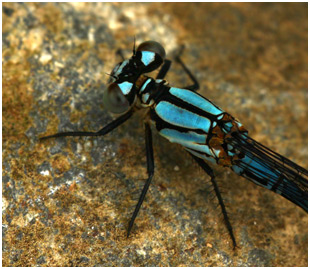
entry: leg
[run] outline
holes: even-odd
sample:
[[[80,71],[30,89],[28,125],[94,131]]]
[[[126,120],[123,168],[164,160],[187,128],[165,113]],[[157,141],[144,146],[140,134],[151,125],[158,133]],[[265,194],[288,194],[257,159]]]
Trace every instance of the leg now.
[[[148,178],[146,182],[142,191],[135,209],[130,221],[129,224],[127,231],[127,236],[128,238],[133,225],[141,206],[143,202],[150,184],[153,177],[154,171],[154,160],[153,155],[152,136],[151,129],[148,123],[145,123],[145,136],[146,148],[147,166]]]
[[[199,89],[199,84],[195,77],[185,65],[181,59],[180,57],[183,52],[184,48],[184,46],[182,46],[180,50],[180,51],[175,58],[176,62],[180,64],[185,72],[190,78],[194,84],[190,85],[184,88],[191,90],[196,91]]]
[[[220,206],[224,217],[224,221],[227,228],[230,236],[232,240],[234,250],[236,246],[237,246],[236,241],[234,236],[232,227],[230,223],[224,203],[220,192],[216,180],[215,182],[215,177],[213,171],[208,165],[205,161],[191,154],[191,155],[194,159],[205,172],[211,177],[211,181]]]
[[[111,131],[116,128],[127,120],[132,116],[133,112],[134,111],[130,110],[128,112],[121,116],[104,127],[100,130],[96,132],[85,132],[81,131],[73,132],[64,132],[58,133],[51,135],[39,138],[40,140],[41,141],[46,139],[59,137],[76,136],[103,136]]]
[[[166,59],[165,58],[164,63],[161,68],[159,72],[156,77],[156,79],[164,79],[164,78],[169,70],[171,65],[171,61]]]
[[[184,88],[196,91],[199,89],[199,84],[195,77],[184,64],[180,57],[184,49],[184,46],[182,46],[180,50],[180,51],[175,58],[176,62],[177,62],[181,65],[185,72],[190,78],[193,82],[195,84],[185,87]],[[169,70],[171,65],[171,61],[169,60],[164,60],[164,63],[161,68],[156,78],[157,79],[163,79],[166,75]]]

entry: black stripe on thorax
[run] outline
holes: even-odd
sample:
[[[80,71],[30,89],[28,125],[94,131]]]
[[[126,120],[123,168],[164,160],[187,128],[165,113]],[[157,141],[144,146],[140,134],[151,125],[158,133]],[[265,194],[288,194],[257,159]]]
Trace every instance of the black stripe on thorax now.
[[[155,100],[156,106],[159,102],[164,101],[166,101],[183,109],[187,110],[191,112],[207,118],[212,122],[214,121],[218,121],[217,119],[218,115],[216,115],[209,113],[202,109],[189,103],[184,101],[180,98],[177,97],[173,95],[169,92],[170,87],[164,85],[161,87],[165,88],[161,90],[160,98],[156,98]],[[194,93],[198,95],[207,101],[208,100],[204,97],[195,92]]]

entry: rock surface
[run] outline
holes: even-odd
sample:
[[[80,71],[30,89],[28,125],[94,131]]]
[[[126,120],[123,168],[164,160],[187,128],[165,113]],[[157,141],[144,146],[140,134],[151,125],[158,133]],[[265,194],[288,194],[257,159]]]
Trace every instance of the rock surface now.
[[[125,49],[126,56],[130,57],[134,35],[138,44],[146,40],[155,40],[163,44],[169,57],[183,44],[187,46],[182,57],[199,81],[202,94],[239,119],[254,138],[303,166],[307,167],[307,39],[307,3],[288,4],[251,3],[57,3],[4,3],[3,8],[3,191],[3,266],[307,266],[308,255],[308,231],[307,214],[290,202],[235,175],[227,169],[214,167],[227,204],[239,247],[234,250],[209,186],[209,178],[198,168],[181,148],[168,142],[154,134],[155,176],[130,236],[126,238],[127,225],[146,178],[142,114],[138,115],[105,137],[55,139],[39,143],[38,137],[64,130],[98,130],[113,119],[102,105],[102,96],[108,79],[106,75],[120,59],[114,54],[118,48]],[[179,87],[190,84],[179,65],[173,65],[167,78],[171,85]]]

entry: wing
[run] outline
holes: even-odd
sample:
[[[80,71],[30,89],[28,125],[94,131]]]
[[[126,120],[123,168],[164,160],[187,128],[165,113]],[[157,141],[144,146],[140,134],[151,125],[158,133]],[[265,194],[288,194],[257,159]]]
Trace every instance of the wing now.
[[[308,212],[308,171],[295,163],[277,153],[253,139],[246,134],[234,133],[231,138],[227,139],[227,144],[231,146],[236,151],[240,152],[243,157],[233,162],[231,169],[238,174],[257,184],[277,193],[299,206]]]

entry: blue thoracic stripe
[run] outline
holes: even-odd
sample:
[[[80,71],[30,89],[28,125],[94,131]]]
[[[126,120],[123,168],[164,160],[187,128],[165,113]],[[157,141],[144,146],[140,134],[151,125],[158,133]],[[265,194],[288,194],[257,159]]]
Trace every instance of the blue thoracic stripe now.
[[[146,51],[142,51],[142,58],[141,60],[144,65],[147,66],[152,62],[155,60],[155,53],[153,52]]]
[[[149,93],[144,93],[142,96],[142,101],[145,103],[147,103],[148,99],[149,99],[150,95]]]
[[[160,134],[166,138],[171,142],[173,143],[177,143],[187,148],[193,149],[201,152],[205,153],[210,156],[214,156],[210,150],[210,149],[206,144],[206,135],[198,134],[195,131],[181,132],[173,129],[165,128],[161,130],[160,129]]]
[[[145,89],[147,85],[151,82],[151,78],[150,78],[146,80],[143,84],[140,90],[140,93],[142,93]]]
[[[160,131],[160,133],[164,136],[168,137],[171,142],[187,142],[194,143],[205,144],[206,142],[206,135],[198,134],[195,132],[191,131],[185,132],[181,132],[173,129],[165,128]]]
[[[169,91],[171,94],[194,106],[195,106],[211,114],[216,115],[222,114],[223,112],[222,110],[216,107],[216,106],[206,99],[195,93],[189,90],[171,87]]]
[[[216,159],[212,158],[213,157],[208,157],[204,154],[196,151],[194,150],[188,149],[190,148],[185,148],[187,151],[196,156],[202,159],[208,160],[209,161],[214,164],[216,164]]]
[[[155,110],[158,116],[163,120],[172,125],[179,126],[184,128],[193,129],[199,129],[203,130],[207,135],[208,133],[210,128],[211,122],[209,119],[194,113],[165,101],[160,101],[155,108]]]

